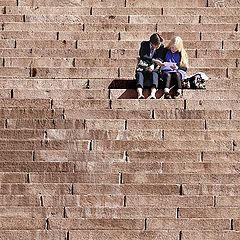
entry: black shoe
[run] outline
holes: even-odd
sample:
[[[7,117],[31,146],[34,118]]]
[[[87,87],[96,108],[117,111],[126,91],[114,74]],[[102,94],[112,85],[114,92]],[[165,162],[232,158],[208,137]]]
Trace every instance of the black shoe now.
[[[181,95],[178,91],[174,97],[172,98],[177,99],[181,98],[182,95]]]
[[[164,95],[164,99],[171,99],[171,97],[169,93],[165,93]]]

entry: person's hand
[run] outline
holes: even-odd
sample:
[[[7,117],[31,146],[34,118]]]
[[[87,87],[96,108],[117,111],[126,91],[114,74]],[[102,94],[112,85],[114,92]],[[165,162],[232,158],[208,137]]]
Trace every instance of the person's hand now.
[[[172,68],[170,69],[176,70],[177,69],[177,65],[175,64],[174,64],[170,66]]]
[[[158,59],[152,59],[152,62],[160,66],[164,66],[164,64],[162,63],[163,62]]]
[[[146,70],[146,71],[151,72],[153,71],[151,67],[147,67]]]

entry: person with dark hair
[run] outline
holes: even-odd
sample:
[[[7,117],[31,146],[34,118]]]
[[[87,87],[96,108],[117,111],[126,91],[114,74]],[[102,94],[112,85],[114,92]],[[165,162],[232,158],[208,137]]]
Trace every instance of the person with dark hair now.
[[[155,33],[150,36],[150,40],[148,41],[143,41],[140,48],[139,53],[139,60],[136,71],[136,88],[137,86],[138,99],[144,99],[143,93],[144,81],[147,78],[149,78],[151,82],[151,92],[150,99],[156,99],[155,95],[158,87],[158,82],[159,76],[158,69],[160,65],[161,67],[162,61],[162,54],[164,47],[162,43],[163,43],[163,38],[157,33]]]

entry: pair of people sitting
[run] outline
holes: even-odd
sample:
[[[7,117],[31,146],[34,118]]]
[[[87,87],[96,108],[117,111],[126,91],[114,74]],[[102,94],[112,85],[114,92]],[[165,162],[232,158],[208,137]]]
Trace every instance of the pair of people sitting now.
[[[176,94],[173,98],[179,98],[182,94],[182,80],[185,77],[188,65],[188,57],[186,52],[183,46],[183,40],[178,36],[171,39],[170,43],[165,48],[163,45],[163,39],[157,32],[151,36],[149,41],[143,41],[140,48],[139,53],[139,62],[136,71],[136,85],[137,87],[138,99],[143,99],[145,98],[143,94],[144,80],[150,79],[151,86],[151,90],[150,99],[156,99],[156,92],[158,88],[158,84],[160,77],[164,82],[164,96],[167,100],[171,98],[170,93],[170,88],[174,81],[177,86],[177,90]]]

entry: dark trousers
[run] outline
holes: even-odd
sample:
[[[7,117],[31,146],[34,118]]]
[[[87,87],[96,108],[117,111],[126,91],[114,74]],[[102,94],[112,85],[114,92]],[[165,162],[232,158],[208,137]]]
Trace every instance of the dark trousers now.
[[[153,72],[143,71],[137,71],[136,74],[136,86],[139,87],[143,88],[144,86],[144,80],[147,78],[151,79],[150,80],[151,87],[159,88],[158,87],[158,82],[159,76],[158,72],[154,72],[153,70]]]
[[[164,72],[162,75],[162,79],[164,80],[165,84],[165,88],[170,88],[172,84],[176,84],[177,85],[177,89],[182,89],[182,87],[181,74],[177,72]]]

